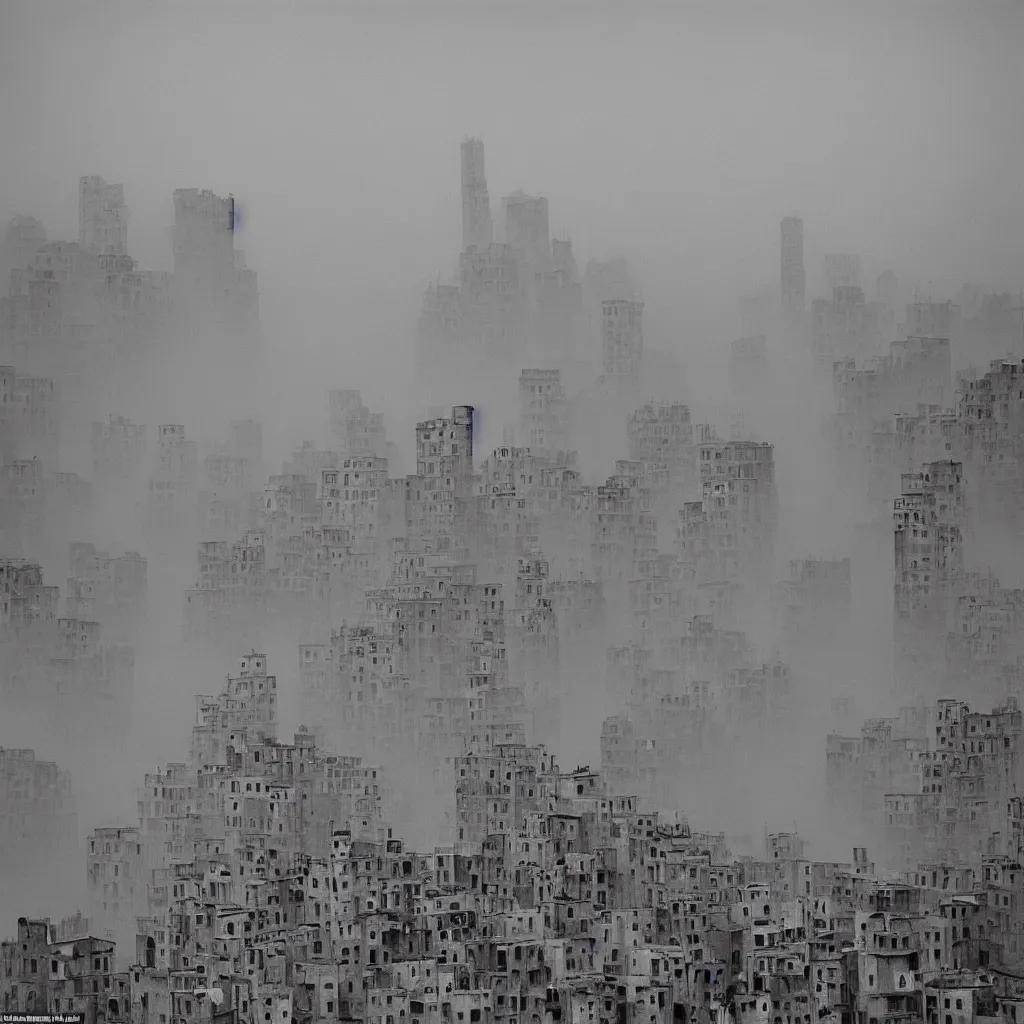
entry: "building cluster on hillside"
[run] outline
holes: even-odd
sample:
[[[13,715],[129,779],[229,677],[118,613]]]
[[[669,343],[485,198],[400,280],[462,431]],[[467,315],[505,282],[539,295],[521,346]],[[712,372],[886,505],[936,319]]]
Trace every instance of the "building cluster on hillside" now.
[[[907,321],[899,326],[901,337],[891,343],[887,355],[860,366],[852,356],[833,362],[833,392],[836,410],[833,425],[837,445],[848,463],[855,459],[871,470],[866,489],[870,497],[881,498],[894,483],[892,473],[900,467],[912,468],[927,460],[931,453],[947,451],[948,427],[944,427],[954,398],[951,373],[950,334],[956,309],[948,303],[916,303],[907,306]]]
[[[1020,657],[1019,591],[1004,591],[992,574],[969,569],[965,559],[966,541],[994,529],[1015,528],[1016,478],[1023,478],[1015,452],[1024,439],[1024,390],[1013,385],[1021,368],[1011,362],[994,365],[982,379],[962,378],[957,411],[933,418],[934,429],[923,431],[912,448],[933,455],[941,448],[942,458],[920,462],[900,475],[899,497],[894,500],[895,558],[894,622],[898,662],[919,684],[930,674],[933,684],[970,680],[974,693],[987,693]]]
[[[977,507],[988,514],[993,522],[1002,521],[1019,533],[1021,525],[1021,501],[1024,494],[1024,360],[1003,360],[992,361],[989,370],[980,376],[974,370],[959,374],[956,412],[958,428],[956,439],[977,496]]]
[[[904,707],[896,717],[866,720],[858,737],[830,734],[827,743],[827,782],[831,800],[866,823],[880,827],[886,839],[886,855],[892,869],[925,871],[944,864],[947,874],[957,869],[980,872],[984,865],[999,862],[1018,871],[1024,840],[1024,805],[1021,794],[1024,731],[1018,693],[988,711],[974,711],[963,701],[950,698]]]
[[[300,687],[311,720],[329,723],[340,748],[380,761],[402,760],[412,784],[444,792],[448,781],[436,765],[484,744],[541,737],[555,748],[565,720],[562,709],[581,697],[567,668],[581,643],[609,646],[602,635],[607,600],[624,601],[624,623],[654,676],[598,684],[633,704],[635,743],[649,738],[638,708],[655,715],[661,701],[683,719],[747,721],[732,705],[781,707],[789,700],[790,676],[784,665],[766,672],[742,636],[725,635],[743,576],[770,567],[778,504],[771,444],[721,440],[709,425],[692,426],[686,405],[651,403],[636,408],[625,424],[629,454],[602,485],[583,484],[574,453],[549,446],[563,436],[565,414],[559,373],[527,370],[520,377],[520,426],[530,446],[502,445],[475,464],[475,409],[464,405],[416,425],[415,474],[390,478],[384,436],[356,395],[331,394],[336,453],[305,444],[261,492],[241,501],[250,514],[234,531],[199,543],[197,585],[186,594],[186,635],[226,642],[245,629],[256,644],[260,628],[291,614],[305,636],[300,648]],[[669,550],[661,554],[659,517]],[[691,703],[694,688],[705,695],[703,704]]]
[[[850,356],[833,363],[834,451],[845,472],[861,485],[869,515],[878,516],[886,505],[892,510],[894,537],[894,594],[893,617],[897,685],[905,692],[936,697],[945,692],[964,692],[994,703],[1006,697],[1006,681],[1020,674],[1019,594],[1003,589],[991,572],[968,562],[972,542],[982,541],[983,558],[994,550],[983,543],[986,536],[1017,539],[1024,486],[1024,362],[995,359],[983,375],[972,369],[958,374],[954,393],[950,364],[950,337],[960,315],[953,303],[916,302],[907,306],[907,317],[887,356],[864,369]]]
[[[837,786],[874,772],[875,790],[854,783],[855,791],[881,794],[900,769],[921,781],[926,797],[884,794],[884,815],[902,853],[918,860],[883,876],[859,848],[850,863],[814,862],[795,833],[766,835],[763,856],[733,858],[723,835],[703,834],[645,808],[641,798],[610,790],[604,771],[562,770],[543,746],[498,741],[452,759],[451,839],[420,852],[406,846],[388,822],[390,795],[383,771],[356,758],[325,755],[305,729],[290,744],[277,740],[277,686],[262,654],[245,655],[218,695],[199,697],[189,758],[147,775],[139,792],[139,825],[95,828],[86,841],[90,915],[62,927],[24,917],[2,951],[4,1011],[79,1013],[89,1022],[307,1020],[520,1020],[736,1020],[928,1018],[947,998],[961,1001],[959,1019],[1012,1018],[1024,999],[1024,979],[1013,972],[1024,930],[1021,912],[1020,799],[999,800],[1020,766],[1021,715],[1014,706],[980,715],[953,701],[876,726],[840,758],[829,740],[829,782]],[[988,839],[962,860],[942,859],[959,832]],[[982,811],[997,836],[971,824]],[[987,800],[971,789],[991,782]]]
[[[1021,980],[1009,970],[1021,938],[1020,867],[1004,856],[987,854],[977,868],[934,862],[896,876],[880,878],[861,849],[848,864],[809,861],[798,835],[770,835],[762,858],[732,859],[722,836],[696,834],[683,822],[665,822],[627,797],[609,797],[599,775],[584,769],[564,773],[543,749],[512,745],[456,761],[459,840],[417,853],[384,831],[359,834],[347,825],[291,833],[303,815],[286,811],[289,794],[309,781],[282,779],[280,760],[258,771],[243,762],[269,746],[258,733],[231,752],[241,763],[210,774],[216,786],[156,794],[204,805],[214,831],[182,841],[172,869],[149,869],[141,829],[100,829],[90,836],[89,875],[98,913],[76,936],[58,936],[47,921],[19,920],[17,937],[3,947],[4,1010],[81,1012],[89,1021],[148,1020],[160,1013],[179,1020],[364,1020],[405,1019],[556,1020],[678,1019],[801,1020],[892,1014],[915,1020],[947,998],[960,1000],[960,1018],[1011,1017],[1021,1000]],[[136,942],[127,952],[106,937],[115,905],[140,909]],[[282,826],[279,832],[258,823],[259,812]],[[64,985],[81,974],[88,983]]]

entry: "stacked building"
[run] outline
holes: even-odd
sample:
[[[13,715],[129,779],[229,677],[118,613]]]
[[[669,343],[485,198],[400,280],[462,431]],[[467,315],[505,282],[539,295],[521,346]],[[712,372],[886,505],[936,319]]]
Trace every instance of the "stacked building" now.
[[[961,374],[958,381],[957,404],[957,420],[963,457],[977,495],[978,512],[986,517],[988,525],[1005,522],[1014,530],[1019,526],[1019,500],[1024,484],[1022,452],[1024,444],[1024,363],[1007,360],[991,361],[989,370],[980,377],[974,370]]]
[[[1024,838],[1021,821],[1020,775],[1021,714],[1017,695],[987,711],[972,710],[967,703],[949,697],[903,709],[896,718],[866,720],[859,737],[829,736],[827,750],[829,801],[877,828],[890,864],[903,871],[927,871],[925,865],[944,865],[977,871],[993,860],[1018,863]]]
[[[778,498],[774,469],[774,450],[771,444],[748,441],[724,441],[707,427],[699,431],[698,461],[702,493],[701,502],[685,502],[678,515],[677,536],[678,550],[689,574],[702,582],[734,581],[751,571],[759,572],[769,565],[778,523]]]
[[[964,570],[964,488],[962,464],[953,460],[926,464],[920,472],[904,474],[901,478],[901,495],[894,503],[895,568],[894,591],[894,636],[897,654],[897,672],[912,685],[923,683],[928,676],[941,678],[942,640],[953,626]]]
[[[53,379],[17,373],[14,366],[0,366],[0,453],[5,464],[15,458],[39,458],[50,468],[55,468],[59,446],[58,397]]]
[[[882,329],[881,312],[876,304],[867,302],[863,291],[858,285],[836,285],[829,292],[829,298],[813,300],[811,306],[811,332],[812,352],[822,364],[835,360],[837,356],[844,360],[861,358],[867,360],[875,359],[881,354],[885,340]]]
[[[124,189],[122,184],[107,184],[101,176],[85,176],[80,179],[79,202],[79,246],[87,253],[101,255],[123,256],[127,254],[127,230],[130,213],[124,202]]]
[[[4,979],[4,1008],[34,1015],[66,1015],[89,1024],[104,1022],[127,1022],[133,1020],[130,979],[127,974],[115,972],[115,944],[81,932],[75,926],[88,925],[81,917],[63,928],[53,926],[48,919],[30,919],[22,917],[17,920],[17,938],[4,943],[2,952]]]
[[[1012,966],[1021,955],[1020,868],[997,844],[958,864],[922,838],[921,861],[883,877],[861,847],[848,863],[813,860],[797,833],[768,833],[760,855],[735,858],[721,835],[704,833],[645,808],[637,797],[609,793],[604,772],[562,769],[544,747],[512,742],[454,758],[454,839],[417,853],[381,823],[373,769],[344,758],[322,757],[307,732],[286,746],[273,739],[272,681],[259,655],[248,656],[217,698],[201,698],[189,761],[149,777],[140,798],[141,827],[97,830],[90,838],[90,878],[102,919],[56,926],[24,917],[2,951],[4,1011],[78,1012],[90,1020],[143,1021],[160,1012],[185,1021],[288,1019],[407,1020],[474,1018],[512,1021],[527,1011],[540,1019],[583,1018],[610,1022],[641,1015],[658,1023],[709,1016],[763,1022],[777,1003],[813,1020],[891,1014],[913,1021],[960,999],[962,1019],[1011,1018],[1020,996]],[[920,727],[936,739],[925,748],[952,754],[945,764],[922,756],[931,788],[933,762],[951,780],[968,737],[1018,739],[1020,714],[1012,709],[980,716],[947,701],[921,717]],[[106,937],[115,877],[121,903],[145,902],[134,947],[126,952]],[[943,796],[939,803],[969,812],[979,800]],[[911,814],[889,796],[885,815]],[[986,769],[1005,757],[982,755]]]
[[[384,449],[383,424],[378,414],[369,414],[358,400],[358,392],[331,392],[340,452],[321,449],[306,441],[264,485],[257,485],[250,467],[262,463],[261,442],[245,424],[234,424],[228,446],[206,458],[207,490],[200,492],[200,528],[195,585],[186,595],[185,628],[188,637],[230,636],[240,626],[250,630],[254,643],[270,616],[283,615],[294,624],[295,617],[313,617],[319,622],[361,610],[363,589],[382,582],[389,538],[404,532],[404,482],[389,480],[387,458],[373,455],[375,444]]]
[[[158,427],[156,467],[148,482],[147,502],[145,510],[145,527],[150,536],[171,535],[182,531],[193,518],[198,497],[197,487],[199,480],[198,449],[195,441],[187,439],[184,426],[180,424],[163,424]]]
[[[647,463],[654,482],[654,501],[663,515],[671,516],[687,498],[693,498],[699,487],[697,468],[698,456],[689,409],[685,404],[677,402],[648,403],[634,411],[627,420],[628,456],[631,461]]]
[[[979,697],[987,695],[996,700],[1009,696],[1005,681],[1022,657],[1024,590],[1003,588],[997,577],[989,573],[967,572],[964,576],[957,598],[956,616],[946,637],[946,672],[951,684],[970,689]]]
[[[373,412],[363,404],[361,393],[353,389],[332,390],[329,394],[329,434],[331,446],[341,455],[361,457],[374,456],[385,459],[389,454],[383,413]]]
[[[261,484],[263,476],[263,448],[261,423],[251,420],[235,420],[230,423],[226,441],[208,445],[197,474],[199,485],[197,501],[199,524],[203,537],[226,540],[235,536],[239,530],[252,525],[257,511],[257,486]]]
[[[473,451],[474,434],[473,425],[474,409],[470,406],[453,407],[451,417],[440,417],[418,423],[416,427],[416,473],[405,480],[406,497],[405,506],[406,538],[430,551],[451,550],[452,541],[459,542],[459,531],[455,528],[472,493]]]
[[[567,414],[566,397],[561,381],[561,372],[557,369],[524,369],[520,375],[519,382],[520,430],[522,442],[535,453],[563,451],[567,449]]]
[[[41,566],[19,558],[5,558],[0,563],[0,581],[3,587],[2,614],[0,625],[5,643],[20,642],[35,642],[34,632],[55,622],[59,606],[60,595],[58,587],[45,585]]]
[[[174,194],[173,254],[174,258],[173,291],[178,315],[186,315],[194,322],[198,316],[208,316],[221,329],[231,334],[250,332],[258,320],[258,286],[256,273],[247,267],[244,252],[235,249],[235,236],[239,226],[235,200],[231,196],[223,198],[208,190],[178,189]]]
[[[626,387],[635,387],[638,380],[643,353],[643,302],[610,298],[602,303],[602,342],[603,374],[607,381]]]
[[[925,448],[935,439],[949,440],[949,409],[953,400],[949,340],[956,309],[948,303],[916,303],[907,306],[907,321],[901,325],[902,337],[891,343],[887,356],[859,366],[854,356],[834,361],[832,375],[835,406],[834,430],[837,444],[849,463],[851,456],[873,467],[884,482],[886,469],[891,470],[915,444]],[[922,451],[918,461],[924,461],[925,455]]]

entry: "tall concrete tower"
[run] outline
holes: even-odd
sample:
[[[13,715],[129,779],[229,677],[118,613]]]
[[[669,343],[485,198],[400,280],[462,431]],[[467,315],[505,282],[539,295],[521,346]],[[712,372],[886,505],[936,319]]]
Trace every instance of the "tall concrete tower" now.
[[[210,284],[216,279],[218,283],[233,272],[235,265],[233,221],[233,199],[220,197],[208,190],[179,189],[174,192],[175,216],[173,234],[174,275],[178,279],[188,278],[195,285]]]
[[[79,197],[79,243],[84,250],[93,254],[114,255],[127,255],[127,225],[129,212],[124,203],[123,184],[107,184],[103,178],[98,176],[85,176],[80,178]]]
[[[477,249],[486,249],[493,240],[493,224],[485,173],[484,148],[482,140],[474,138],[465,138],[461,145],[461,183],[463,251],[474,245]]]
[[[503,199],[502,203],[505,219],[505,240],[508,245],[521,251],[530,267],[542,270],[547,269],[551,259],[548,200],[543,197],[532,197],[518,192]]]
[[[643,302],[622,300],[606,300],[602,304],[603,321],[602,332],[604,373],[606,377],[636,379],[639,374],[643,351],[643,332],[642,328]]]
[[[794,323],[802,318],[805,310],[805,275],[803,249],[803,222],[799,216],[794,215],[784,218],[781,222],[781,302],[784,315]]]

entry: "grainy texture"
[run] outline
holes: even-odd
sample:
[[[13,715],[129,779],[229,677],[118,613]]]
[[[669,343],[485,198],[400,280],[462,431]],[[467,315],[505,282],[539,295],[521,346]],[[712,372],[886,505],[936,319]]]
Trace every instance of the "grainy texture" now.
[[[0,919],[0,1013],[81,1015],[82,1024],[812,1024],[1010,1024],[1024,1012],[1024,312],[1019,120],[1021,8],[1006,4],[858,5],[459,4],[23,4],[0,9],[0,742]]]

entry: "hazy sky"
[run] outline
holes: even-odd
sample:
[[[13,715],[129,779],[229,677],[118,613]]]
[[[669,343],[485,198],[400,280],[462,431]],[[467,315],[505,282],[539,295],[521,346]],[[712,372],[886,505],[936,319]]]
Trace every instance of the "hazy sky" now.
[[[734,310],[736,293],[777,284],[778,221],[794,209],[805,216],[810,287],[814,287],[822,251],[860,251],[896,268],[904,285],[934,280],[940,293],[968,278],[1009,285],[1024,278],[1019,102],[1024,98],[1024,67],[1020,58],[1024,5],[1015,2],[749,3],[279,3],[6,2],[0,5],[0,128],[4,142],[0,215],[36,213],[52,237],[75,237],[78,175],[95,172],[126,185],[132,252],[147,266],[169,266],[170,193],[177,187],[209,187],[245,202],[249,263],[260,272],[263,309],[275,342],[313,353],[369,341],[408,345],[423,285],[437,272],[450,273],[460,241],[458,143],[466,132],[484,137],[492,202],[518,186],[550,196],[553,230],[574,237],[580,259],[623,251],[638,269],[650,311],[651,343],[668,344],[677,323],[709,321],[720,309]]]

